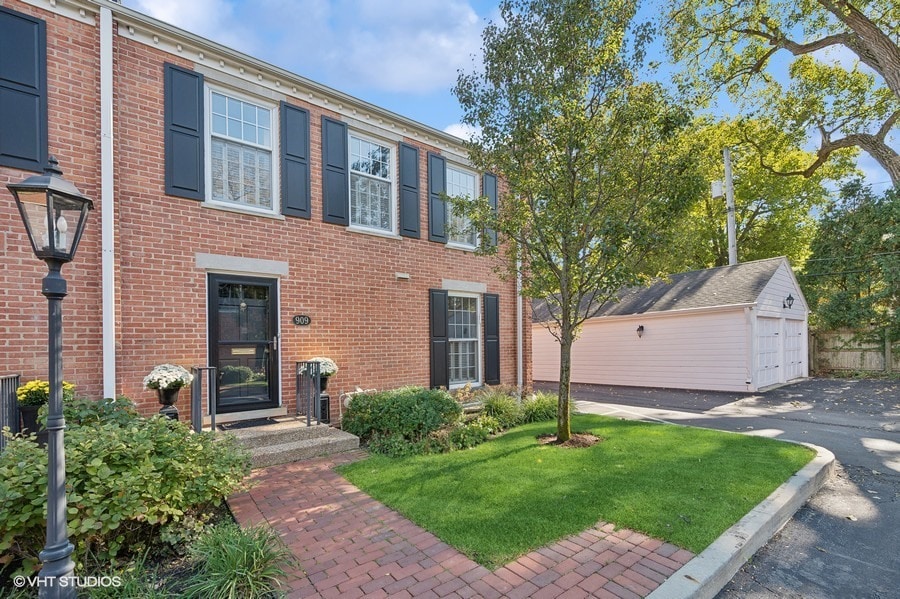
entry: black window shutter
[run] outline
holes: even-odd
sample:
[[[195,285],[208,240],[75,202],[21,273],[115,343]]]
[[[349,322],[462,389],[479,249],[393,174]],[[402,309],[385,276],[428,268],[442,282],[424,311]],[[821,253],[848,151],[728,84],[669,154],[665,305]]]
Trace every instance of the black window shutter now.
[[[428,179],[429,231],[428,240],[446,244],[448,238],[446,230],[447,218],[446,202],[443,196],[446,192],[446,180],[445,159],[438,154],[428,153]]]
[[[419,181],[419,152],[418,148],[401,142],[399,146],[400,212],[400,234],[407,237],[420,238],[420,204]]]
[[[323,116],[322,121],[323,183],[323,221],[343,225],[349,225],[349,178],[347,125],[342,122]]]
[[[168,63],[165,66],[165,192],[169,195],[198,200],[205,200],[204,133],[203,98],[203,75]]]
[[[287,215],[311,219],[309,152],[310,148],[309,125],[309,112],[282,101],[280,105],[281,115],[281,188],[282,214]]]
[[[436,388],[440,387],[449,388],[449,351],[448,328],[448,294],[447,290],[430,289],[430,298],[430,388]]]
[[[43,20],[0,7],[0,165],[31,171],[42,171],[47,161],[48,129],[46,54],[46,26]]]
[[[493,385],[500,384],[500,356],[499,333],[499,296],[495,294],[484,294],[483,299],[484,343],[484,384]]]
[[[485,173],[482,180],[483,193],[488,199],[489,205],[496,216],[498,205],[498,184],[496,175]],[[497,232],[492,229],[486,229],[484,235],[485,238],[491,246],[497,246]]]

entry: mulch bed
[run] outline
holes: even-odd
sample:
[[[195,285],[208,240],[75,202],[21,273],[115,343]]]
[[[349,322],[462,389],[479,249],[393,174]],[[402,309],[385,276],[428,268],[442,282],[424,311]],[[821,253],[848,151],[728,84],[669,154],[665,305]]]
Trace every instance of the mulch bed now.
[[[547,445],[550,444],[560,447],[569,448],[583,448],[590,447],[604,440],[603,438],[587,432],[577,432],[571,434],[570,439],[564,442],[558,442],[556,434],[544,434],[537,436],[539,443]]]

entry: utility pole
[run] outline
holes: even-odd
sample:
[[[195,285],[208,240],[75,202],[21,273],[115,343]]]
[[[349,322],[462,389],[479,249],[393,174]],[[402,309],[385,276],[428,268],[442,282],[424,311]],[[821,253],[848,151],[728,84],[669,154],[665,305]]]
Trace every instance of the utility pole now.
[[[731,162],[730,149],[726,147],[723,151],[725,170],[725,179],[724,186],[722,181],[712,181],[712,195],[713,199],[720,199],[724,196],[726,200],[727,212],[727,223],[726,227],[728,242],[728,253],[729,265],[737,265],[736,228],[734,194]]]
[[[737,265],[736,226],[733,179],[732,176],[731,156],[730,149],[726,147],[723,151],[725,171],[725,193],[727,209],[727,228],[729,261],[729,265]]]

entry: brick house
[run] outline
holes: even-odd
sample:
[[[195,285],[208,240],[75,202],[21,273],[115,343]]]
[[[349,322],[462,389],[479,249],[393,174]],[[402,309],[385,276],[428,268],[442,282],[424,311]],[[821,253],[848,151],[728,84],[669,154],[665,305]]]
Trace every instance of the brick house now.
[[[491,234],[454,234],[456,219],[440,194],[498,196],[497,178],[469,168],[464,148],[458,139],[106,0],[4,0],[0,5],[0,191],[0,332],[4,371],[46,379],[46,306],[39,287],[47,268],[33,256],[12,198],[4,187],[43,169],[50,154],[57,156],[65,177],[96,203],[75,260],[62,269],[70,288],[64,307],[64,376],[88,396],[128,395],[148,414],[157,410],[156,397],[142,387],[142,378],[158,363],[217,366],[220,374],[217,412],[239,418],[290,413],[295,409],[295,362],[321,354],[335,359],[341,369],[330,382],[335,412],[338,393],[359,387],[385,389],[403,385],[530,384],[530,309],[523,310],[513,281],[498,280],[493,259],[472,251]],[[229,369],[250,368],[255,385],[233,385],[221,378]],[[310,325],[294,325],[295,315],[310,316]]]

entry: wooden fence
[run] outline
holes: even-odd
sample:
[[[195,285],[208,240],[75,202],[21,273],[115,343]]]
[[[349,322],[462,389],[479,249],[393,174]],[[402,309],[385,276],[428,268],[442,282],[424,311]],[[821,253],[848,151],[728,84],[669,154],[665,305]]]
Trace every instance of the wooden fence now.
[[[809,345],[811,370],[817,373],[831,371],[862,371],[886,373],[900,372],[900,340],[892,340],[887,336],[882,336],[882,340],[870,340],[879,335],[874,331],[870,331],[869,339],[861,340],[856,331],[844,329],[835,331],[811,331]]]

